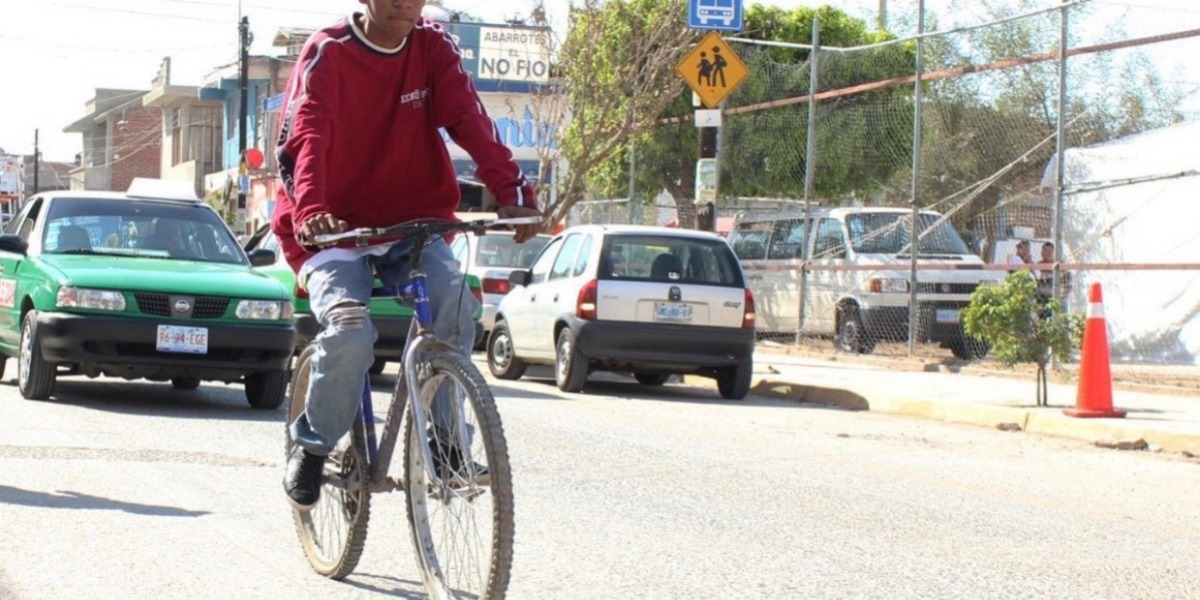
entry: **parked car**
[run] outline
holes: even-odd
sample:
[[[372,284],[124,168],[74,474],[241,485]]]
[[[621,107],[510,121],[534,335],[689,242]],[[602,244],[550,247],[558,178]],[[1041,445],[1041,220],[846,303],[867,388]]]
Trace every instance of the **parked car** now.
[[[285,396],[295,335],[289,291],[277,281],[254,271],[250,259],[220,216],[190,192],[146,189],[155,182],[136,180],[127,193],[66,190],[32,196],[0,235],[0,354],[18,359],[18,390],[27,399],[46,399],[53,391],[61,367],[86,375],[169,381],[178,389],[194,389],[204,380],[244,383],[246,399],[253,408],[278,408]]]
[[[631,372],[640,384],[661,386],[672,374],[696,374],[714,378],[722,397],[739,400],[748,393],[753,366],[755,310],[752,293],[746,286],[740,265],[726,241],[712,233],[657,227],[590,225],[568,228],[548,243],[528,270],[515,270],[509,277],[515,288],[501,300],[486,352],[490,371],[502,379],[518,379],[530,363],[554,364],[557,386],[564,391],[581,391],[590,371]]]
[[[912,213],[911,209],[875,207],[816,207],[803,214],[738,219],[729,241],[747,274],[750,287],[758,293],[758,332],[794,334],[800,325],[800,300],[804,298],[804,333],[831,337],[842,353],[871,353],[879,341],[906,341],[909,330]],[[917,337],[919,342],[937,342],[961,359],[978,359],[988,354],[987,344],[964,333],[959,316],[977,286],[1001,279],[1003,272],[984,270],[979,256],[971,252],[954,227],[935,211],[920,211],[917,218],[920,231],[917,249]],[[807,249],[809,260],[805,294],[801,295],[801,275]]]
[[[281,282],[292,294],[294,311],[293,320],[297,334],[295,350],[298,354],[319,334],[322,328],[311,311],[307,296],[296,288],[295,272],[286,261],[277,239],[266,224],[254,232],[244,245],[248,252],[259,251],[271,257],[255,269]],[[395,296],[381,295],[372,298],[368,304],[368,311],[379,335],[374,348],[375,360],[369,371],[373,374],[381,373],[389,362],[400,362],[404,345],[412,320],[412,310],[395,300]],[[468,273],[466,281],[473,295],[482,302],[482,291],[478,278]],[[482,325],[479,320],[481,310],[475,313],[475,336],[477,340],[483,339]],[[376,286],[382,289],[382,283],[376,279]]]
[[[476,350],[482,350],[493,327],[499,302],[511,289],[509,275],[513,270],[528,269],[552,236],[541,234],[521,244],[515,243],[512,231],[489,231],[480,237],[470,233],[458,235],[452,244],[452,249],[463,270],[479,279],[482,287],[482,336],[476,336]]]

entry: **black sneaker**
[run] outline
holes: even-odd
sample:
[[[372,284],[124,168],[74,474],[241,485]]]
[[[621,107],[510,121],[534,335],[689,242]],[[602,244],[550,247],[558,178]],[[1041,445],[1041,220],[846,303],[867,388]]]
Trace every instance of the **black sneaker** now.
[[[429,444],[436,472],[439,477],[454,486],[462,486],[472,483],[479,486],[485,486],[490,485],[490,471],[487,466],[471,461],[470,472],[465,467],[462,451],[457,447],[431,440]]]
[[[295,445],[287,462],[283,486],[288,499],[296,508],[303,510],[309,509],[318,502],[326,457],[310,453],[301,446]]]

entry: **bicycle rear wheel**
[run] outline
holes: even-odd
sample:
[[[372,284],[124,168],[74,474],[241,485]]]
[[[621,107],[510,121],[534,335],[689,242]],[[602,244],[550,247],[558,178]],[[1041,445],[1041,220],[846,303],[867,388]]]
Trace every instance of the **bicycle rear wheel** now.
[[[368,485],[367,454],[365,436],[360,419],[339,442],[326,461],[324,478],[318,502],[309,510],[292,509],[298,536],[311,567],[321,575],[334,579],[340,579],[352,573],[361,557],[365,542],[370,512],[370,494]],[[290,425],[304,410],[311,365],[311,358],[314,348],[310,346],[303,352],[294,369],[289,394],[289,406],[286,425]],[[294,443],[288,430],[286,449],[289,455]]]
[[[439,353],[428,356],[428,374],[418,387],[421,399],[410,406],[423,411],[429,427],[427,432],[419,431],[409,414],[405,435],[405,488],[413,542],[427,593],[434,599],[459,598],[501,599],[506,595],[513,553],[513,506],[511,470],[502,426],[492,395],[479,371],[461,354]],[[449,396],[455,418],[439,425],[430,410],[438,390]],[[423,445],[429,445],[439,477],[431,482],[421,450]],[[487,468],[486,474],[474,470],[475,464]]]

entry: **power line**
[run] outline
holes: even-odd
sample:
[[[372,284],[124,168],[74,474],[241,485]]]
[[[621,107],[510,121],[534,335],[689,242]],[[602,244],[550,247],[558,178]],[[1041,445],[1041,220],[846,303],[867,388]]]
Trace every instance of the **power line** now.
[[[200,21],[227,24],[230,20],[207,18],[188,15],[152,12],[118,8],[93,6],[58,2],[54,0],[42,0],[42,4],[66,8],[76,8],[80,9],[140,15],[158,17],[183,19],[191,21]]]

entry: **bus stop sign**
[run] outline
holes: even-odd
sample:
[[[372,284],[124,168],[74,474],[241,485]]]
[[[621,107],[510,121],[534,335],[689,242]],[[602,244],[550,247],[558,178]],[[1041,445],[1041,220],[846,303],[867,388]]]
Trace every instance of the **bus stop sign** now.
[[[743,27],[743,0],[689,0],[688,7],[688,28],[732,31],[740,31]]]

